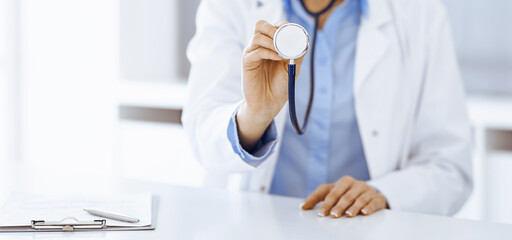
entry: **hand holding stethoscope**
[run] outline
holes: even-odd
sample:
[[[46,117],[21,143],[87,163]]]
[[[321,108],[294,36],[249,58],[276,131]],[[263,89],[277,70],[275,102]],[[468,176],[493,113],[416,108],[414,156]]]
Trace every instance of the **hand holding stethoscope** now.
[[[274,36],[278,28],[286,24],[285,22],[275,25],[273,25],[265,21],[259,21],[255,27],[253,37],[249,45],[244,51],[242,61],[243,91],[245,100],[238,112],[237,119],[242,146],[247,150],[251,150],[251,145],[258,140],[271,122],[288,100],[288,68],[289,60],[282,58],[276,51],[274,45]],[[297,75],[299,73],[303,57],[298,57],[295,61]],[[244,140],[249,143],[244,145]]]
[[[310,93],[304,121],[300,127],[296,116],[295,93],[295,81],[300,69],[303,58],[309,48],[309,35],[303,27],[297,24],[289,23],[282,23],[275,26],[260,20],[256,25],[253,38],[249,47],[244,52],[243,61],[243,89],[245,101],[237,114],[237,118],[241,143],[245,149],[251,151],[254,147],[272,120],[279,112],[288,99],[290,119],[294,128],[298,134],[304,134],[312,107],[314,91],[314,51],[319,20],[320,16],[328,11],[337,0],[331,0],[327,6],[318,12],[312,12],[307,9],[303,0],[301,0],[303,7],[315,20],[315,24],[312,45],[311,60]]]

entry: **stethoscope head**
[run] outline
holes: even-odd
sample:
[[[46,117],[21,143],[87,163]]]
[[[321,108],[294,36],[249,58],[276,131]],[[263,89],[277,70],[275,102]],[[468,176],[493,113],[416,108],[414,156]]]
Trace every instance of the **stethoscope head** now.
[[[312,104],[313,96],[311,92],[305,119],[302,127],[299,126],[295,106],[295,91],[296,69],[295,60],[305,55],[309,47],[309,35],[303,27],[294,23],[287,23],[278,28],[274,35],[273,43],[276,51],[282,58],[290,60],[290,64],[288,66],[288,91],[289,105],[290,119],[295,129],[298,134],[303,134],[306,128],[307,123]],[[314,86],[312,82],[312,87]]]
[[[278,28],[274,35],[273,43],[275,49],[279,55],[285,59],[295,60],[303,56],[308,51],[309,45],[309,35],[305,29],[301,26],[297,24],[293,23],[287,23]]]
[[[307,107],[303,124],[300,126],[297,119],[295,100],[295,81],[296,69],[295,60],[303,56],[308,51],[309,45],[309,35],[303,27],[297,24],[289,23],[283,25],[276,30],[273,41],[274,47],[278,54],[285,59],[289,59],[290,63],[288,66],[288,98],[289,114],[291,122],[294,128],[299,135],[304,134],[306,129],[311,111],[314,95],[314,53],[315,49],[316,35],[318,28],[319,16],[328,11],[335,4],[336,0],[331,0],[329,4],[325,8],[318,12],[310,12],[305,5],[303,0],[300,1],[304,8],[315,20],[315,25],[312,44],[312,51],[310,55],[311,59],[310,64],[310,95]]]

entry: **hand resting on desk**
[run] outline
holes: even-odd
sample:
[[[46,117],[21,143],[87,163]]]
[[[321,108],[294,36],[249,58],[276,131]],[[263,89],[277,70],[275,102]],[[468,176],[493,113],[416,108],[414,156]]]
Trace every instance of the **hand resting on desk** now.
[[[312,210],[318,202],[324,201],[318,210],[318,214],[324,217],[330,214],[333,218],[341,218],[343,211],[347,217],[354,217],[361,213],[364,215],[369,215],[382,209],[386,208],[387,204],[385,197],[363,181],[359,181],[349,176],[341,177],[337,182],[330,184],[322,184],[312,193],[308,197],[302,206],[301,205],[302,210]]]

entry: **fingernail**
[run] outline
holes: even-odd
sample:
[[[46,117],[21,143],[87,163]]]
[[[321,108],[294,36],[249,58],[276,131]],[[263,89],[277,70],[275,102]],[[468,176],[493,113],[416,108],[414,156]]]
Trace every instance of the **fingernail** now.
[[[366,209],[362,209],[361,211],[364,215],[368,214],[368,210]]]
[[[322,217],[325,217],[325,209],[324,208],[320,208],[318,211],[318,215]]]
[[[299,206],[300,209],[303,209],[303,207],[305,204],[306,203],[301,203]]]
[[[338,209],[334,209],[336,210],[331,211],[331,215],[334,217],[336,217],[336,218],[340,216],[340,211]]]
[[[345,214],[351,217],[353,216],[352,210],[349,210],[345,212]]]

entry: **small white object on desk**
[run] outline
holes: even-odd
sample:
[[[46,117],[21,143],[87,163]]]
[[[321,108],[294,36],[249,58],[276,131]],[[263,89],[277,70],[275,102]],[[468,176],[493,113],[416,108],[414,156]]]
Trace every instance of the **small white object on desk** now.
[[[154,230],[156,225],[156,217],[158,209],[158,199],[149,193],[140,194],[88,195],[62,195],[58,194],[48,195],[28,194],[18,193],[12,195],[0,209],[0,239],[3,239],[2,234],[6,232],[16,232],[20,231],[24,232],[63,231],[108,231],[139,230]],[[108,209],[110,214],[106,214],[100,210],[104,218],[110,218],[109,220],[101,219],[85,211],[84,208],[90,209],[90,207],[94,207],[98,209]],[[127,216],[115,213],[116,212],[129,215]],[[100,226],[97,221],[101,221]]]
[[[140,221],[139,219],[132,217],[131,217],[117,213],[107,211],[91,208],[86,208],[83,210],[87,212],[90,214],[95,216],[102,217],[119,221],[131,223],[136,223]]]

